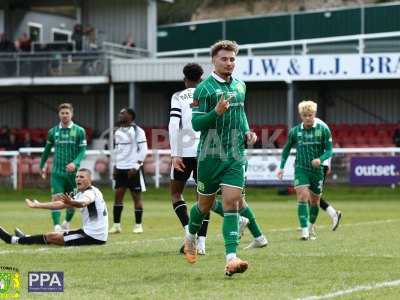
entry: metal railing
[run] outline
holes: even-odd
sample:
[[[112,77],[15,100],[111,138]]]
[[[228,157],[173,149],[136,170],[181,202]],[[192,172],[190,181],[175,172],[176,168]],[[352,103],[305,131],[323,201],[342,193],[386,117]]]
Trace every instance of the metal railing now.
[[[106,76],[109,72],[109,58],[101,51],[92,51],[90,52],[81,52],[77,53],[69,52],[48,52],[28,53],[24,52],[14,53],[0,53],[0,78],[31,77],[40,77],[75,76]]]
[[[17,151],[0,151],[0,158],[7,158],[9,160],[9,169],[6,175],[0,170],[0,185],[10,185],[15,189],[27,186],[33,186],[37,187],[44,184],[47,186],[49,182],[44,182],[40,178],[39,171],[39,166],[40,156],[45,148],[21,148]],[[380,148],[333,148],[334,155],[332,161],[332,176],[327,180],[333,183],[344,184],[348,184],[350,180],[350,162],[353,156],[371,155],[380,156],[394,156],[400,154],[400,148],[390,147],[384,147]],[[157,188],[162,184],[168,183],[170,179],[170,149],[149,149],[147,158],[144,163],[144,171],[147,181],[153,184]],[[111,184],[111,172],[113,163],[111,151],[106,150],[86,150],[86,158],[82,161],[81,166],[92,170],[93,175],[96,182],[108,185]],[[277,166],[276,162],[279,161],[282,149],[247,149],[247,158],[249,162],[248,176],[252,169],[257,169],[257,167],[265,167],[265,163],[269,161],[271,169],[265,172],[272,173],[276,171]],[[282,184],[276,182],[275,175],[273,175],[274,179],[267,183],[263,178],[251,179],[251,185],[257,185]],[[24,158],[31,158],[36,157],[35,168],[32,164],[32,171],[24,170]],[[262,158],[262,160],[251,161],[257,156]],[[295,150],[292,148],[291,155],[295,155]],[[95,166],[100,163],[100,167]],[[3,160],[0,164],[6,162]]]
[[[357,53],[361,54],[365,53],[384,52],[400,52],[400,31],[368,34],[363,34],[311,39],[294,40],[277,42],[239,45],[239,55],[290,55],[299,55],[331,53]],[[185,56],[196,57],[209,55],[210,48],[200,48],[196,49],[192,49],[173,51],[159,52],[155,55],[159,58],[164,57],[174,57]]]
[[[102,43],[102,49],[109,57],[114,58],[123,58],[130,59],[145,58],[150,56],[150,52],[146,49],[141,48],[137,47],[130,47],[105,41],[105,42]]]

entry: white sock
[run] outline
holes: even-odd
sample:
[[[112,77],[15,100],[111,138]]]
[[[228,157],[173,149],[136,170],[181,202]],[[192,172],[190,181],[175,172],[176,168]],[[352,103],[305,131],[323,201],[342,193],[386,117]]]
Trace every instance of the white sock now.
[[[188,231],[185,235],[187,239],[190,239],[188,240],[192,241],[196,240],[196,235],[194,234],[192,234]]]
[[[190,233],[189,232],[189,225],[185,225],[184,228],[186,234]]]
[[[237,258],[236,253],[228,253],[226,256],[226,261],[228,262],[232,260],[232,259],[236,259]]]
[[[198,244],[202,246],[205,246],[206,237],[202,236],[199,236],[198,239]]]
[[[307,227],[303,228],[302,229],[302,235],[304,236],[309,235],[309,228]]]
[[[337,216],[336,210],[331,206],[328,206],[326,210],[327,213],[332,219]]]
[[[11,238],[11,244],[17,244],[19,239],[19,237],[13,236]]]

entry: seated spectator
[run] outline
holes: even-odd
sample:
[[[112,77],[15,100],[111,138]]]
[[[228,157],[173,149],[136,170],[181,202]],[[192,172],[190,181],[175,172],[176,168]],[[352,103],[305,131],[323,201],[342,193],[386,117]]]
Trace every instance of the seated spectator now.
[[[132,34],[129,34],[127,38],[122,44],[124,46],[128,47],[135,48],[136,46],[133,40]]]
[[[0,148],[6,149],[8,150],[12,145],[11,136],[11,132],[8,126],[4,125],[0,130]]]
[[[393,137],[393,143],[394,143],[396,147],[400,147],[400,121],[399,119],[398,126],[394,132]]]
[[[30,147],[33,147],[33,144],[30,133],[27,130],[24,134],[23,139],[19,141],[18,140],[17,146],[18,150],[20,148]]]

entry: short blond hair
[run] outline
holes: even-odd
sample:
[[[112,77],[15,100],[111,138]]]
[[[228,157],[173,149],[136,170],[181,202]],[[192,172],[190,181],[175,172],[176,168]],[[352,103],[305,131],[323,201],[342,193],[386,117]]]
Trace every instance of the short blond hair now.
[[[236,55],[238,52],[238,45],[235,41],[227,40],[222,40],[217,42],[211,46],[211,57],[213,57],[217,55],[220,50],[222,50],[233,51]]]
[[[305,101],[301,101],[298,106],[298,110],[300,114],[305,113],[313,113],[317,112],[317,103],[313,102],[315,101],[307,100],[303,100]]]

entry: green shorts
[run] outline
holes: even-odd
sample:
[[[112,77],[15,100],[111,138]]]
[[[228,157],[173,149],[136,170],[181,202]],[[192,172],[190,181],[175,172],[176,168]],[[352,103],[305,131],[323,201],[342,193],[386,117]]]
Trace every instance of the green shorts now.
[[[51,193],[52,195],[68,193],[73,192],[76,187],[75,176],[76,178],[76,173],[74,172],[75,173],[65,174],[59,174],[53,173],[52,172],[50,181],[51,187]]]
[[[220,185],[224,185],[236,187],[242,189],[245,183],[245,160],[236,160],[234,159],[222,160],[218,158],[207,158],[202,160],[198,161],[197,178],[197,190],[199,194],[206,195],[211,195],[216,193],[219,189]]]
[[[317,195],[321,195],[322,193],[324,177],[322,169],[320,172],[318,170],[314,171],[310,171],[299,168],[295,168],[295,176],[294,187],[296,188],[305,186],[308,187],[311,192]]]

